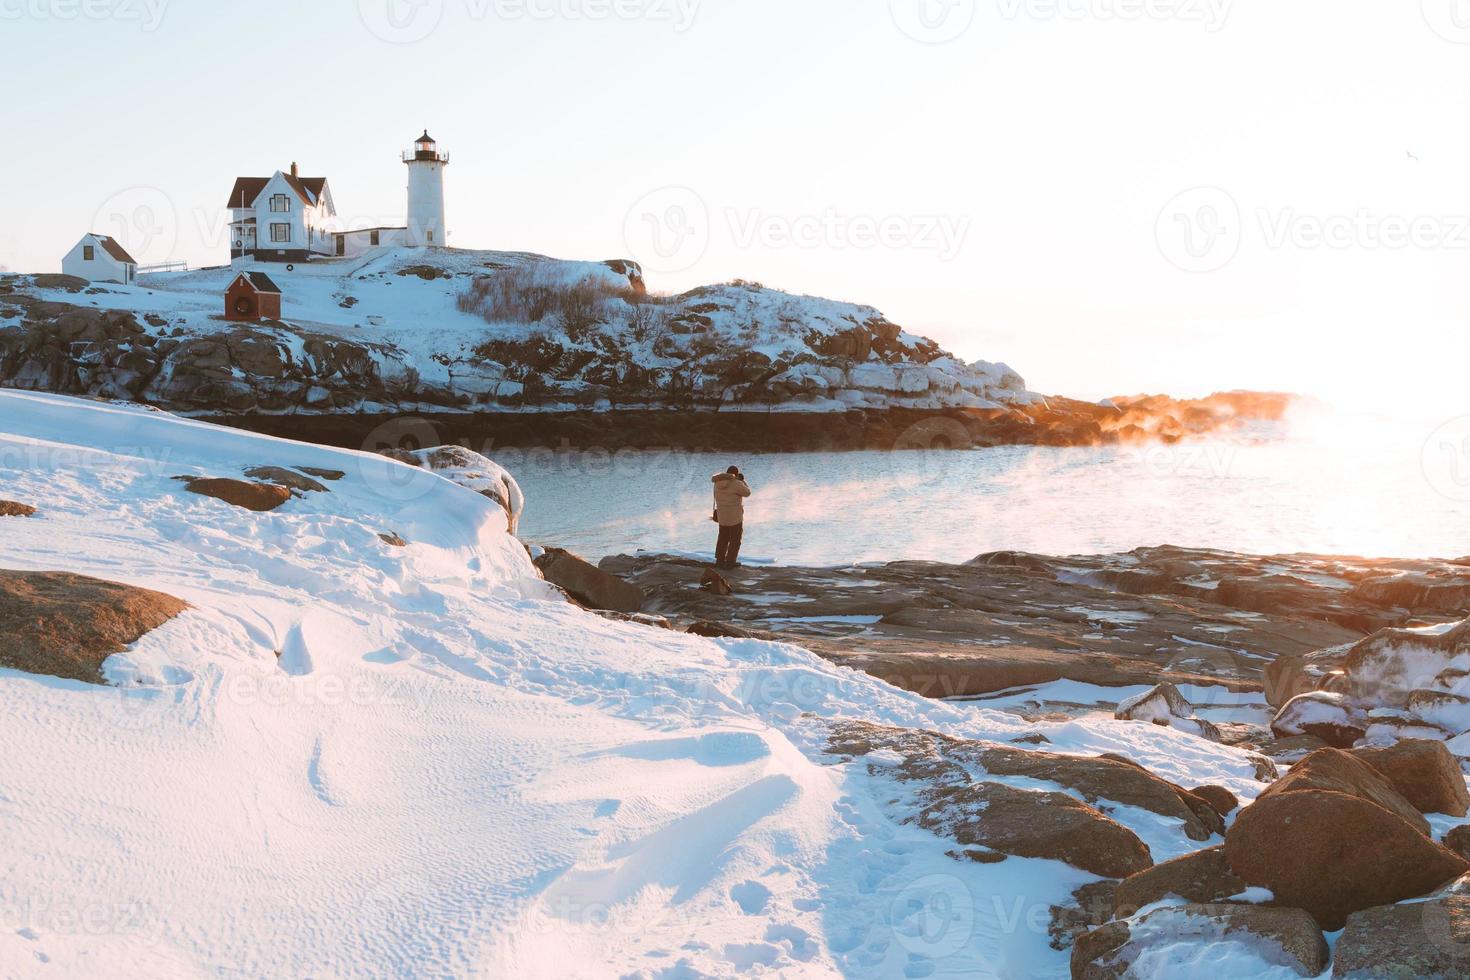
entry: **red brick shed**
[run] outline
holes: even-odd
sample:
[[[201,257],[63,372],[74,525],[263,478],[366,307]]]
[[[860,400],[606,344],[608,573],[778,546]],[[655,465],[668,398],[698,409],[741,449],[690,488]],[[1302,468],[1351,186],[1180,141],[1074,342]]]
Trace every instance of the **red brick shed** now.
[[[281,315],[281,293],[279,288],[266,274],[258,272],[246,272],[239,275],[228,288],[225,295],[225,319],[233,321],[248,321],[266,318],[279,319]]]

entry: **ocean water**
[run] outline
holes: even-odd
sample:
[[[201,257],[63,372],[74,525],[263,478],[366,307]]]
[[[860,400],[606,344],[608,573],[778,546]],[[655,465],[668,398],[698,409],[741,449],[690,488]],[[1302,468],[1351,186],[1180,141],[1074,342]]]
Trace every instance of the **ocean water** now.
[[[787,563],[834,564],[905,559],[964,561],[987,551],[1013,549],[1054,555],[1120,552],[1142,546],[1171,544],[1263,554],[1302,552],[1383,557],[1470,557],[1470,418],[1405,422],[1358,416],[1316,415],[1233,437],[1177,445],[1070,449],[1019,447],[953,452],[769,454],[740,456],[660,452],[579,452],[497,455],[516,474],[529,498],[521,533],[529,540],[568,548],[590,558],[639,550],[711,553],[714,545],[709,477],[732,463],[740,465],[755,492],[747,507],[744,555]]]

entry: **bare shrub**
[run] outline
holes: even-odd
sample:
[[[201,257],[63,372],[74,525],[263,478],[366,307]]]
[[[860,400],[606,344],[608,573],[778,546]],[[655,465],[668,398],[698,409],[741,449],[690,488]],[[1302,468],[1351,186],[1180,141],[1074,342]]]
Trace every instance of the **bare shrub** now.
[[[552,318],[575,340],[583,338],[612,315],[614,302],[620,301],[634,307],[665,302],[664,298],[649,296],[625,285],[590,275],[573,282],[551,276],[534,266],[519,266],[476,278],[456,299],[458,309],[492,323],[536,324]]]

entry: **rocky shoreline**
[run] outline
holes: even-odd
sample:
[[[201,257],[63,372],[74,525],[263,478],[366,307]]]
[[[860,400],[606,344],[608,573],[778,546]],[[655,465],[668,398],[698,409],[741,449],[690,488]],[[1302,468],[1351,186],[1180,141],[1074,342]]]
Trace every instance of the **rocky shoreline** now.
[[[632,288],[641,281],[627,264],[565,264],[523,256],[445,251],[440,267],[394,264],[357,276],[303,278],[295,284],[307,316],[242,324],[221,320],[211,291],[230,273],[202,271],[141,288],[93,285],[59,276],[0,276],[0,387],[138,403],[235,427],[344,447],[419,449],[454,443],[476,449],[549,447],[769,451],[960,449],[1015,445],[1093,446],[1156,441],[1168,443],[1281,421],[1297,399],[1280,393],[1229,392],[1186,401],[1163,396],[1122,396],[1097,403],[1029,392],[1022,377],[1003,364],[961,361],[867,308],[782,294],[754,284],[729,284],[656,300]],[[571,335],[554,315],[533,324],[495,323],[465,312],[463,300],[478,287],[545,266],[566,275],[596,272],[608,279],[597,316]],[[422,307],[423,324],[389,329],[371,307],[402,312],[404,299]],[[551,286],[515,285],[537,296]]]
[[[726,574],[730,595],[702,586],[708,566],[693,559],[652,554],[606,557],[598,568],[643,590],[642,612],[666,617],[676,627],[715,636],[758,636],[795,642],[824,657],[928,697],[986,699],[1004,695],[1007,709],[1032,717],[1113,709],[1118,698],[1061,703],[1044,689],[1060,681],[1105,688],[1169,685],[1213,690],[1212,699],[1244,694],[1212,723],[1224,741],[1288,755],[1333,742],[1327,728],[1271,727],[1274,715],[1300,694],[1321,702],[1320,713],[1366,719],[1369,708],[1341,708],[1341,669],[1353,649],[1394,647],[1409,630],[1433,630],[1470,614],[1470,561],[1378,560],[1299,555],[1267,557],[1161,546],[1120,555],[1049,557],[1012,552],[990,553],[960,565],[912,561],[830,568],[751,565]],[[1460,633],[1448,633],[1439,641],[1453,660]],[[1368,733],[1364,721],[1344,748]],[[1438,737],[1453,738],[1460,732],[1446,727]]]
[[[1135,421],[1118,428],[1115,424],[1127,411],[1063,399],[1049,399],[1047,404],[1023,409],[856,409],[840,412],[805,412],[788,410],[622,409],[614,411],[416,412],[409,414],[336,413],[327,415],[205,414],[201,420],[259,433],[344,448],[381,449],[458,445],[483,453],[507,449],[571,449],[772,452],[958,450],[1012,446],[1074,447],[1124,444],[1157,438],[1165,443],[1218,431],[1215,415],[1181,422],[1176,415],[1150,409],[1133,413]],[[1274,403],[1257,413],[1230,414],[1230,424],[1279,417]],[[1169,410],[1184,404],[1166,400]]]

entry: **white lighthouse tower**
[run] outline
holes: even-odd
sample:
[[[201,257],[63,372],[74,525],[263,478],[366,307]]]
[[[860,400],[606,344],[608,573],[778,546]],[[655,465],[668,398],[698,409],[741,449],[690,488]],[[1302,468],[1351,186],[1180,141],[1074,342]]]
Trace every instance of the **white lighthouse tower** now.
[[[403,162],[408,166],[407,213],[407,244],[413,247],[447,245],[443,183],[444,169],[449,162],[448,155],[439,153],[435,142],[426,131],[414,144],[414,150],[403,155]]]

